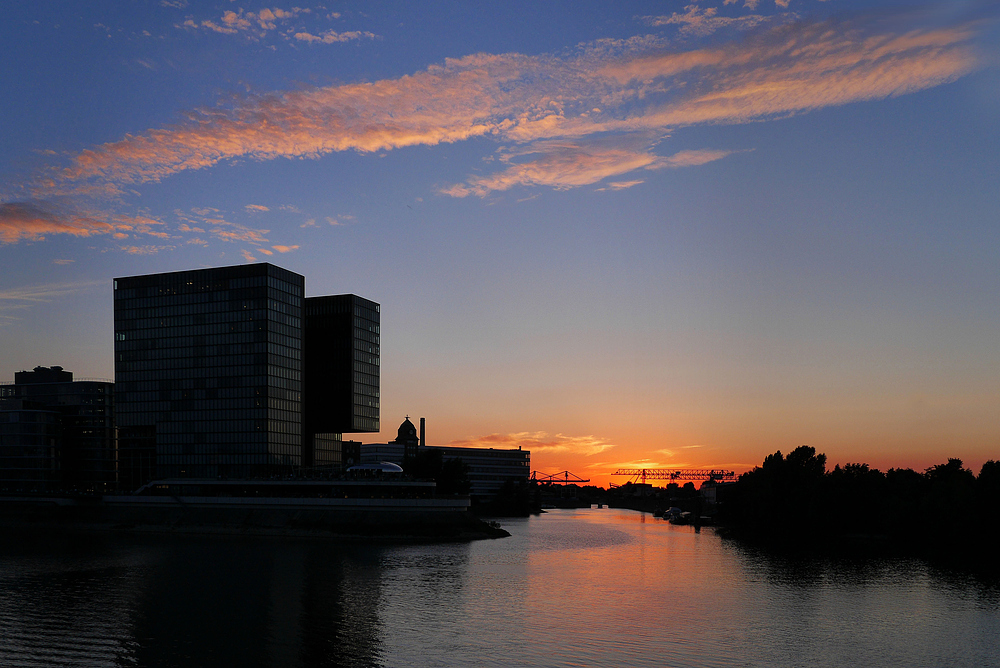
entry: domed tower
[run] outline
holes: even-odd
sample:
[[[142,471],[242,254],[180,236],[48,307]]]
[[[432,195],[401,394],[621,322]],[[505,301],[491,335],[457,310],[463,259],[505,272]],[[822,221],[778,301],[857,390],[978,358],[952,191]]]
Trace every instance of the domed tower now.
[[[392,442],[394,443],[414,446],[419,445],[419,440],[416,428],[412,422],[410,421],[407,415],[403,422],[398,429],[397,434],[397,438]]]
[[[402,444],[404,447],[404,458],[410,458],[416,456],[420,442],[418,437],[416,428],[407,415],[397,432],[397,438],[391,443],[396,444]]]

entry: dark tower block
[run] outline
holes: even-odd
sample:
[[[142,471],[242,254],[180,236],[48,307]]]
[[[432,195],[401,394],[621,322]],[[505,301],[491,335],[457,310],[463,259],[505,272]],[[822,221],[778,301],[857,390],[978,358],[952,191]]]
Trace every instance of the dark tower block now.
[[[116,398],[122,489],[133,489],[150,480],[181,477],[204,478],[248,478],[287,473],[302,464],[302,311],[304,277],[266,263],[115,279],[114,284]]]
[[[329,443],[331,434],[379,432],[379,373],[380,321],[379,304],[352,294],[306,298],[304,304],[303,358],[304,362],[304,439],[307,465],[325,465],[320,459],[323,448],[314,446],[318,443]]]

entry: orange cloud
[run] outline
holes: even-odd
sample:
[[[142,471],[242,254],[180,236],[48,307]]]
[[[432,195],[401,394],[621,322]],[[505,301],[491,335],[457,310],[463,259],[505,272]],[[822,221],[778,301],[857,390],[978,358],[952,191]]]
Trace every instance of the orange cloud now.
[[[478,54],[455,59],[400,78],[247,97],[232,105],[192,111],[185,122],[82,151],[58,177],[73,189],[113,192],[128,185],[156,181],[181,171],[206,168],[233,158],[317,157],[339,151],[375,152],[417,145],[433,145],[487,136],[513,144],[581,139],[635,131],[663,134],[675,127],[706,123],[743,123],[844,104],[905,94],[955,80],[980,66],[973,43],[981,26],[974,24],[896,29],[889,18],[787,23],[740,42],[703,49],[666,51],[654,40],[604,41],[583,47],[568,57]],[[457,196],[507,189],[516,183],[570,188],[637,169],[668,165],[649,151],[603,149],[590,153],[535,144],[536,159],[521,163],[510,161],[501,173],[474,179],[445,191]],[[250,12],[227,12],[217,27],[228,30],[260,30],[280,18],[274,9],[274,19]],[[688,8],[684,24],[719,18]]]
[[[675,12],[668,16],[649,16],[643,17],[643,21],[648,25],[655,27],[670,25],[679,25],[681,35],[705,36],[723,28],[731,28],[739,30],[750,30],[776,18],[780,19],[785,17],[767,17],[760,15],[751,15],[739,17],[727,17],[717,16],[717,8],[709,8],[701,9],[695,4],[684,6],[685,12],[682,14]],[[750,8],[751,9],[756,9],[756,3]]]
[[[323,43],[327,44],[343,42],[360,39],[374,39],[378,36],[370,32],[364,31],[356,31],[338,32],[331,30],[327,30],[319,35],[315,35],[305,32],[298,32],[294,34],[295,39],[311,43]]]
[[[503,434],[490,434],[469,439],[452,441],[449,445],[468,447],[515,449],[519,447],[534,452],[551,452],[568,453],[587,456],[598,454],[616,446],[592,435],[584,436],[568,436],[561,434],[551,436],[543,431]]]
[[[271,247],[280,253],[286,253],[290,252],[299,248],[298,245],[291,246],[283,245],[275,245]]]
[[[203,29],[213,32],[224,34],[242,34],[250,39],[257,39],[266,35],[268,31],[276,29],[279,21],[283,22],[303,13],[308,14],[312,10],[305,8],[294,7],[287,10],[279,8],[264,8],[257,12],[244,12],[243,8],[236,11],[225,10],[218,22],[210,20],[203,20],[199,22],[191,18],[187,19],[180,27],[191,29]]]
[[[684,151],[669,157],[657,156],[648,149],[634,149],[627,146],[627,142],[617,138],[614,143],[588,144],[564,141],[537,142],[512,155],[538,155],[529,161],[513,164],[504,171],[490,176],[472,177],[466,183],[443,188],[439,192],[455,197],[464,197],[471,194],[483,197],[494,191],[503,191],[515,186],[542,185],[563,189],[592,184],[611,176],[621,175],[639,169],[651,170],[704,164],[730,155],[732,151],[706,150]],[[613,188],[622,189],[643,181],[618,182]],[[512,154],[501,157],[502,162],[511,163]]]
[[[152,226],[161,225],[160,221],[143,216],[134,216],[89,212],[82,212],[74,208],[44,201],[0,202],[0,243],[9,244],[25,240],[41,240],[51,234],[67,234],[79,237],[87,237],[103,234],[113,234],[117,239],[126,236],[123,231],[129,231],[156,236],[168,236],[163,233],[154,231]]]

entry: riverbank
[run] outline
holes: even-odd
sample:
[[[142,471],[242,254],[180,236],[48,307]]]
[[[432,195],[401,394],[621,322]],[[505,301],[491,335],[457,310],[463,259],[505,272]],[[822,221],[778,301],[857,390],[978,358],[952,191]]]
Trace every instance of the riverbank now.
[[[380,537],[443,540],[474,540],[505,537],[511,535],[496,524],[478,519],[468,511],[468,499],[256,499],[252,498],[107,496],[103,497],[0,497],[0,529],[23,532],[133,533],[237,535],[242,536],[280,536],[306,538]]]

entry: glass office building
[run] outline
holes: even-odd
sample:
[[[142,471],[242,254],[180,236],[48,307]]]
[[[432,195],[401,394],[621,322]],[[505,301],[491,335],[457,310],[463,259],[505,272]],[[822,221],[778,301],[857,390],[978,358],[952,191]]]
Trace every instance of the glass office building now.
[[[303,276],[269,264],[248,265],[120,278],[114,281],[116,404],[122,489],[133,489],[150,480],[180,477],[211,478],[254,478],[285,474],[302,465]]]
[[[71,490],[100,493],[114,490],[117,486],[117,457],[114,427],[114,385],[110,381],[98,380],[74,381],[72,373],[58,366],[15,372],[13,384],[0,384],[0,491],[56,491]]]
[[[379,375],[380,343],[380,305],[374,302],[352,294],[306,298],[304,305],[305,320],[304,343],[305,374],[304,379],[305,425],[306,443],[313,443],[314,458],[311,464],[322,465],[321,452],[325,434],[378,432],[380,403]]]

